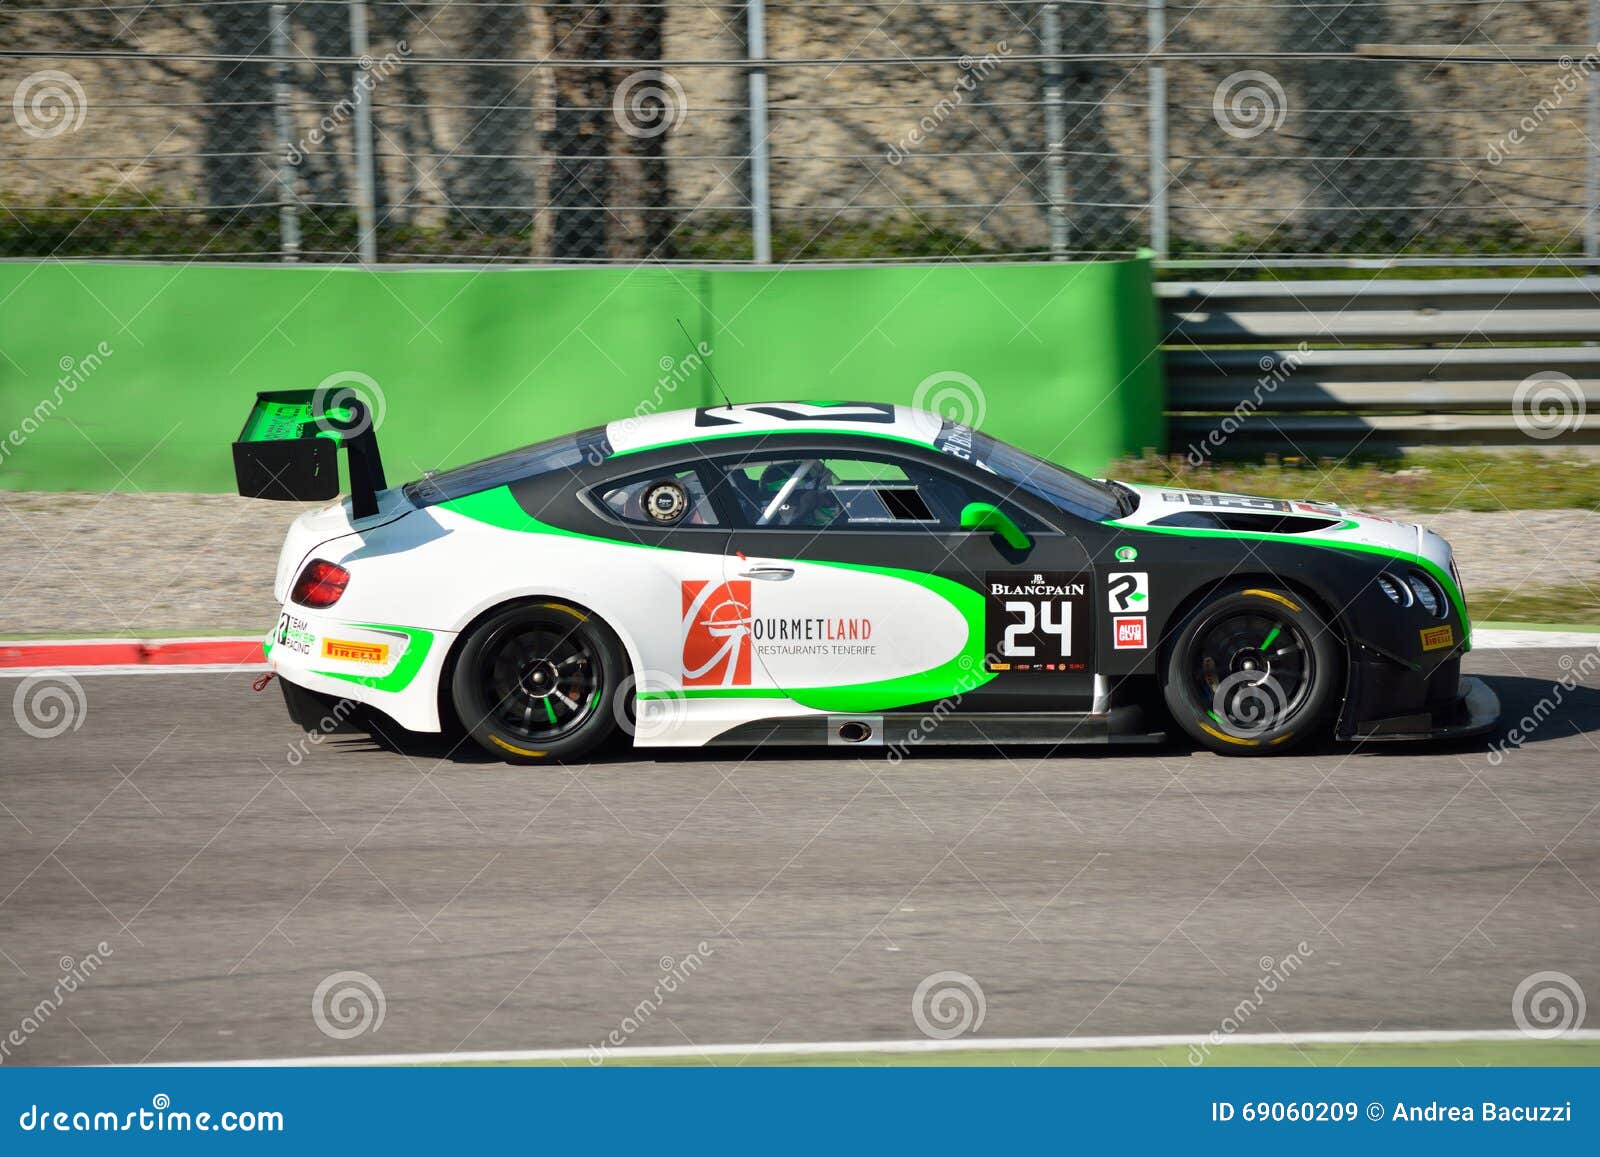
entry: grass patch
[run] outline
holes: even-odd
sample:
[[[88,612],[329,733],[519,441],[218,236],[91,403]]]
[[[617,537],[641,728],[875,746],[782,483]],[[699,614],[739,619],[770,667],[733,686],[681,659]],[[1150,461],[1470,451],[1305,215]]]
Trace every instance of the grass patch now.
[[[1210,1067],[1247,1066],[1289,1067],[1452,1066],[1600,1066],[1600,1041],[1522,1040],[1420,1044],[1320,1044],[1299,1046],[1243,1044],[1216,1045],[1197,1062]],[[631,1059],[608,1058],[606,1066],[881,1067],[1192,1067],[1197,1051],[1184,1046],[1149,1048],[1073,1050],[969,1050],[905,1054],[862,1052],[812,1055],[764,1054],[745,1057],[732,1056]],[[591,1067],[589,1060],[524,1062],[542,1066]]]
[[[1531,623],[1555,625],[1590,626],[1600,623],[1600,594],[1580,586],[1527,587],[1514,591],[1469,589],[1467,593],[1469,614],[1475,624],[1496,623]]]
[[[1600,508],[1600,460],[1571,452],[1510,451],[1504,452],[1427,450],[1392,459],[1368,459],[1340,462],[1333,459],[1271,458],[1260,461],[1222,461],[1193,466],[1183,456],[1126,458],[1110,464],[1106,474],[1121,481],[1243,493],[1278,498],[1313,498],[1358,507],[1423,511]]]

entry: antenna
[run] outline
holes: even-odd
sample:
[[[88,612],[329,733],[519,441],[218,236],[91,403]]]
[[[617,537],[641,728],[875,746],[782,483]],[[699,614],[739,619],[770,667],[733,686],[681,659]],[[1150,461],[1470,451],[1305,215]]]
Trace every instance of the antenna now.
[[[702,363],[716,388],[723,398],[726,405],[731,408],[733,404],[718,380],[708,360],[702,359]],[[692,353],[698,354],[698,348],[681,319],[674,318],[690,345]]]

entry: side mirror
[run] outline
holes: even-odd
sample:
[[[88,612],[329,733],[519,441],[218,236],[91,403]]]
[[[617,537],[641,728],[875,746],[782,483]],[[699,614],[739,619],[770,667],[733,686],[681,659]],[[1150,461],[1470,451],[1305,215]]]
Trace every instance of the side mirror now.
[[[1031,547],[1031,540],[1006,513],[993,504],[981,502],[974,502],[966,505],[962,510],[960,522],[962,530],[987,531],[997,534],[1012,548],[1022,550]]]

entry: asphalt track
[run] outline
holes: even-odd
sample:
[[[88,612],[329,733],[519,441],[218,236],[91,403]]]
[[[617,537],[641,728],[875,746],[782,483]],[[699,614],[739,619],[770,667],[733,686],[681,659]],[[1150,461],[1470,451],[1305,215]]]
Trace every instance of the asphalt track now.
[[[1327,750],[1269,761],[1227,760],[1180,745],[1135,753],[924,753],[896,767],[851,753],[667,755],[579,769],[515,769],[423,743],[396,754],[361,736],[335,738],[290,757],[296,738],[275,689],[252,693],[252,674],[85,675],[82,726],[52,739],[30,738],[0,711],[0,1062],[12,1064],[168,1061],[585,1046],[620,1037],[633,1046],[918,1038],[913,993],[933,973],[965,972],[982,991],[982,1037],[1212,1032],[1231,1019],[1244,1032],[1513,1028],[1513,992],[1533,973],[1564,972],[1600,1001],[1600,694],[1591,650],[1477,651],[1468,668],[1489,677],[1514,723],[1574,664],[1587,678],[1498,763],[1485,742]],[[312,1010],[319,983],[342,971],[362,971],[382,993],[382,1021],[345,1040],[325,1034]],[[110,949],[89,981],[56,996],[61,968],[77,968],[102,941]]]

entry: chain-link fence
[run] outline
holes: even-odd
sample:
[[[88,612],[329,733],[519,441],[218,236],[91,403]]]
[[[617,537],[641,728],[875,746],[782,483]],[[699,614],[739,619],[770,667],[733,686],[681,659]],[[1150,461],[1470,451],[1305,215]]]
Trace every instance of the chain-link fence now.
[[[247,0],[0,0],[0,95],[12,98],[0,159],[0,255],[392,262],[1037,259],[1126,253],[1150,244],[1171,257],[1596,257],[1596,203],[1600,193],[1600,0],[1280,0],[1183,4],[1136,0],[989,0],[575,3],[570,0],[316,0],[278,4]]]

